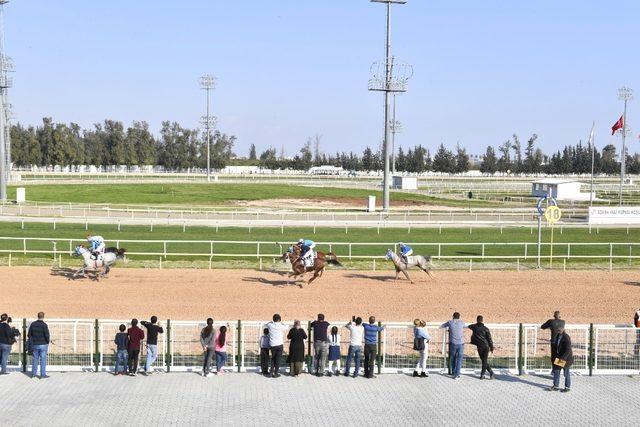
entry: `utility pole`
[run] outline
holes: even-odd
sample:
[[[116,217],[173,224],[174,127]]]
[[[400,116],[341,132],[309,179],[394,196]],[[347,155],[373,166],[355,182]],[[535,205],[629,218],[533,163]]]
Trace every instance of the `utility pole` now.
[[[211,129],[215,124],[215,118],[210,115],[210,91],[215,88],[216,82],[216,78],[212,75],[204,75],[200,77],[200,88],[206,91],[206,115],[201,117],[201,122],[205,127],[207,151],[207,180],[209,183],[211,176],[211,172],[210,163],[211,159],[210,152],[210,139]]]
[[[386,4],[386,33],[385,58],[382,63],[378,62],[374,63],[372,67],[373,75],[369,82],[369,90],[384,92],[384,137],[383,150],[384,160],[383,205],[383,212],[388,213],[390,210],[390,165],[391,123],[390,123],[392,112],[389,98],[391,93],[406,91],[406,82],[412,77],[412,68],[407,64],[401,63],[397,63],[391,52],[391,4],[406,4],[408,0],[369,0],[374,3],[382,3]],[[401,70],[394,76],[394,67]]]
[[[622,206],[623,186],[625,177],[626,169],[626,145],[627,123],[627,102],[633,98],[633,93],[631,89],[627,87],[623,87],[618,90],[619,99],[624,102],[623,124],[622,131],[622,141],[621,164],[621,175],[620,179],[619,200],[619,205]]]
[[[594,134],[595,126],[595,122],[594,120],[591,131],[589,139],[591,151],[591,169],[590,192],[590,206],[594,205],[593,204],[594,184],[594,174],[595,152],[595,139]]]
[[[10,104],[8,102],[7,91],[12,85],[12,79],[8,76],[8,72],[13,71],[13,64],[10,58],[5,55],[4,46],[4,6],[10,0],[0,0],[0,104],[0,197],[0,201],[7,201],[7,184],[10,178],[11,158],[10,135],[10,127],[8,121]]]
[[[396,155],[395,140],[396,134],[402,132],[402,124],[396,120],[396,98],[398,94],[394,93],[393,95],[392,120],[391,128],[392,132],[392,148],[391,165],[392,175],[396,175]]]

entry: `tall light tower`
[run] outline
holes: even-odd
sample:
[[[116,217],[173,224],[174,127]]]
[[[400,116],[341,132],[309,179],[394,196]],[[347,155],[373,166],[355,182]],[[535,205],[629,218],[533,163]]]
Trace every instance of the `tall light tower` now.
[[[207,150],[207,181],[210,181],[211,174],[210,163],[210,134],[211,129],[215,124],[215,118],[210,115],[210,91],[215,88],[216,82],[216,78],[212,75],[202,75],[199,80],[201,89],[206,90],[206,115],[201,117],[201,124],[205,127]]]
[[[13,64],[10,58],[4,54],[4,6],[10,0],[0,0],[0,201],[6,201],[7,197],[7,186],[10,176],[11,155],[10,138],[10,127],[8,123],[9,107],[7,91],[12,85],[12,79],[8,76],[8,72],[13,71]]]
[[[623,186],[625,177],[626,169],[626,137],[628,129],[627,126],[627,102],[633,98],[633,91],[627,87],[623,87],[618,90],[619,99],[624,102],[624,106],[622,134],[621,170],[620,184],[619,195],[619,205],[622,206],[622,200]]]
[[[391,159],[392,157],[391,164],[391,171],[394,176],[396,172],[396,155],[395,138],[397,133],[401,133],[403,129],[402,128],[402,123],[396,120],[396,99],[398,94],[394,92],[393,97],[392,117],[391,126],[392,138],[391,140],[392,144],[391,153],[392,151]]]
[[[383,145],[384,159],[383,206],[383,212],[388,213],[390,209],[389,197],[390,183],[390,167],[391,118],[392,115],[390,101],[390,94],[398,92],[406,92],[406,82],[411,78],[413,71],[410,65],[398,61],[391,55],[391,4],[405,4],[408,0],[369,0],[375,3],[382,3],[386,4],[386,37],[385,58],[383,61],[375,62],[372,66],[372,76],[369,82],[369,90],[384,92],[384,141]]]

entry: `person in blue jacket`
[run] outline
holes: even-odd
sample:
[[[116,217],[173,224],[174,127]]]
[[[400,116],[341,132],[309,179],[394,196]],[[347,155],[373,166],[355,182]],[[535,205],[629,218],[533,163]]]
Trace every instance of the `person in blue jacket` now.
[[[313,263],[313,259],[314,249],[316,245],[314,241],[300,238],[297,245],[301,248],[301,252],[300,257],[303,261],[306,267],[310,267]]]
[[[411,256],[413,253],[413,249],[409,246],[401,242],[400,241],[399,245],[401,256],[406,264],[408,261],[408,256]]]

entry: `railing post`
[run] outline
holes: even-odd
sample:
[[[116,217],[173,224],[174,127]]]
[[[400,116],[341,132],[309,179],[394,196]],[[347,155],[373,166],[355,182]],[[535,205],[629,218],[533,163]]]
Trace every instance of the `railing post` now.
[[[166,369],[168,373],[170,372],[170,368],[172,364],[173,360],[172,359],[172,350],[171,352],[172,347],[171,324],[170,319],[167,319],[167,345],[165,351],[165,359]]]
[[[518,371],[518,375],[523,375],[524,371],[524,327],[522,323],[519,324],[518,339],[518,358],[517,363]]]
[[[594,339],[594,327],[593,323],[591,323],[589,329],[589,337],[588,354],[588,358],[587,363],[588,361],[589,376],[593,376],[594,360],[595,356]]]
[[[99,372],[100,364],[100,341],[99,320],[95,318],[94,329],[94,362],[95,372]]]
[[[241,373],[243,359],[242,356],[242,350],[243,352],[242,345],[242,325],[241,320],[238,320],[237,323],[237,332],[236,330],[237,336],[237,352],[236,357],[237,371]]]

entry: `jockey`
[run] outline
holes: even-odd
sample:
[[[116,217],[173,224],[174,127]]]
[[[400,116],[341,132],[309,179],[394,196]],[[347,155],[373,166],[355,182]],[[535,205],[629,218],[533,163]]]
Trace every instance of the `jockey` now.
[[[301,249],[300,257],[304,262],[306,267],[311,267],[314,254],[313,248],[314,249],[316,245],[314,241],[310,240],[307,240],[300,238],[297,244]]]
[[[87,241],[89,244],[89,250],[91,251],[93,259],[97,259],[99,255],[103,254],[105,250],[106,245],[103,237],[98,235],[92,235],[88,234],[87,237]]]
[[[399,245],[401,256],[406,264],[408,261],[408,257],[412,255],[413,254],[413,250],[410,246],[403,244],[405,243],[400,242]]]

